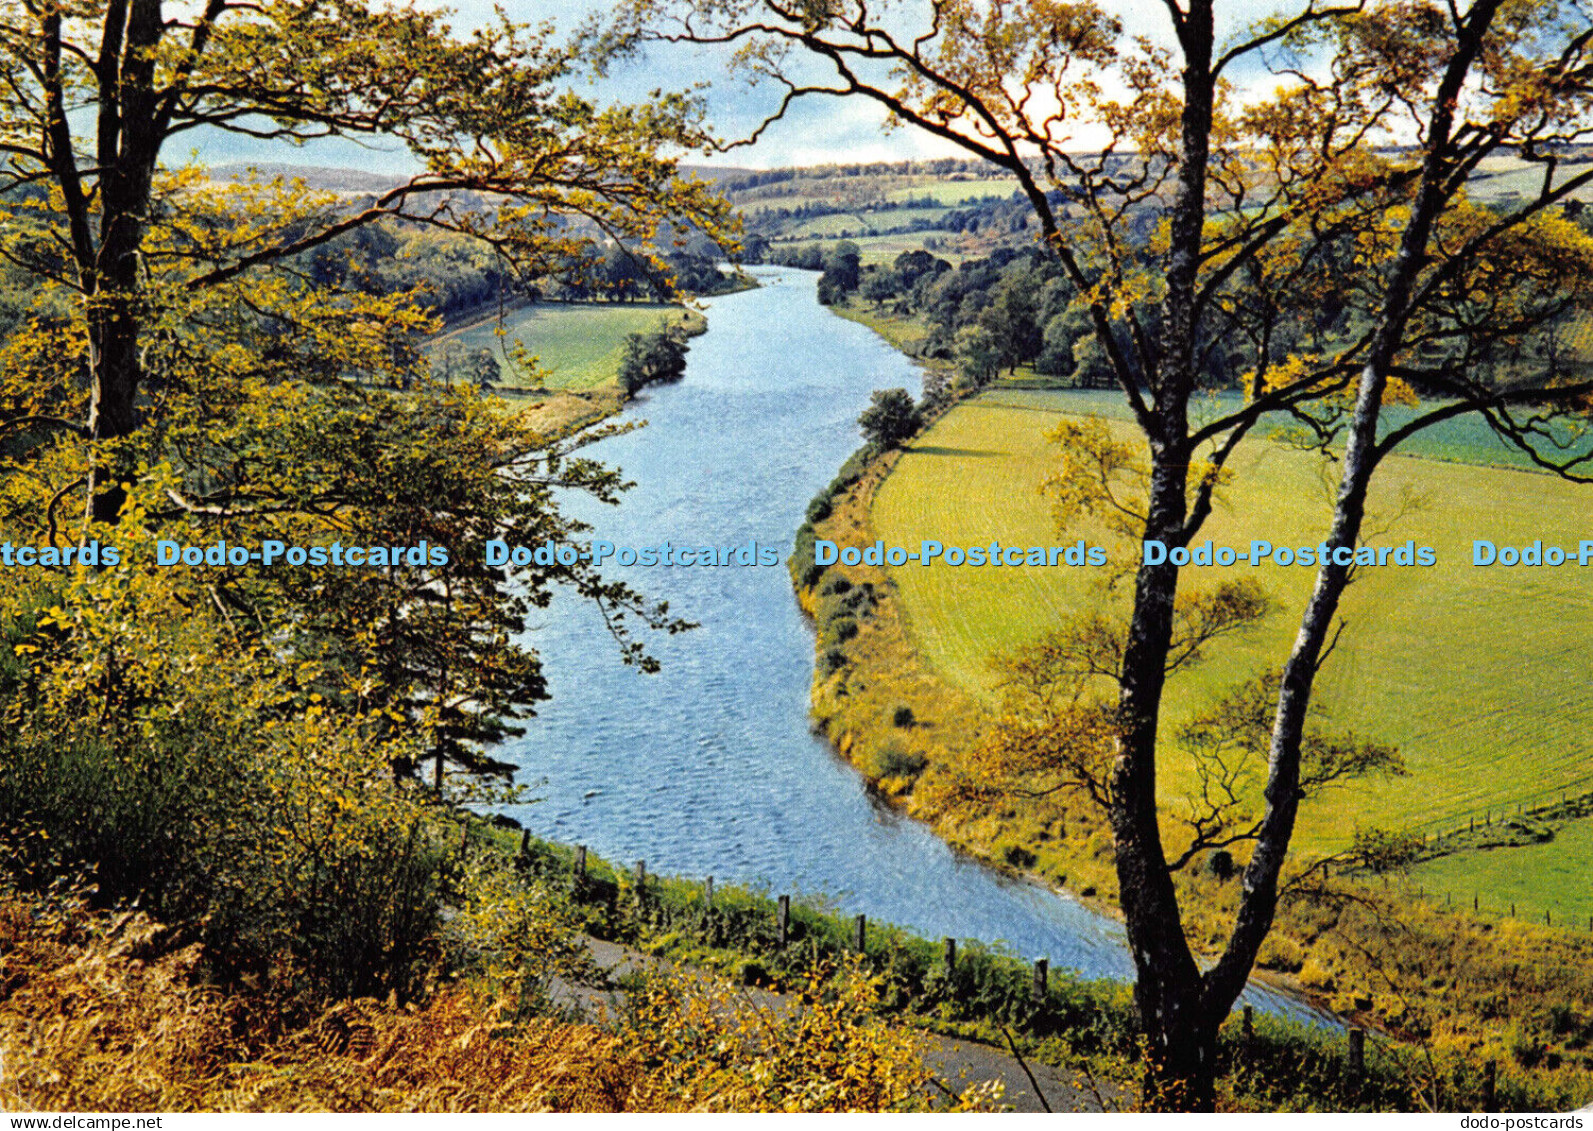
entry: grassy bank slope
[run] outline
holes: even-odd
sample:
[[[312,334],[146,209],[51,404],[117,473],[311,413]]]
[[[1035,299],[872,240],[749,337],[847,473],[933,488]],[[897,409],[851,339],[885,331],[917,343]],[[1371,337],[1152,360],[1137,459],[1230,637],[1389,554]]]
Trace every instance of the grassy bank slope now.
[[[506,385],[521,385],[524,376],[513,374],[502,359],[517,340],[548,369],[547,388],[581,390],[611,383],[618,372],[627,335],[655,330],[662,321],[690,323],[698,333],[706,324],[702,316],[677,305],[652,303],[533,303],[506,313],[501,326],[495,315],[437,337],[430,345],[433,352],[450,346],[465,351],[486,347],[500,359]]]
[[[1593,659],[1593,642],[1584,629],[1593,610],[1593,589],[1580,569],[1483,569],[1470,566],[1472,538],[1574,546],[1589,533],[1586,491],[1543,475],[1401,457],[1388,462],[1374,506],[1374,543],[1431,545],[1440,563],[1433,568],[1368,570],[1345,600],[1349,631],[1318,685],[1335,723],[1401,746],[1412,775],[1344,793],[1303,815],[1301,846],[1319,849],[1343,848],[1356,824],[1448,828],[1545,798],[1552,791],[1590,789],[1584,738],[1593,726],[1593,696],[1582,676]],[[915,443],[880,489],[873,512],[874,532],[890,546],[933,538],[948,544],[1059,544],[1083,537],[1105,541],[1099,530],[1057,535],[1039,485],[1055,463],[1043,433],[1082,402],[1074,393],[996,392],[960,406]],[[1099,600],[1102,571],[907,567],[891,570],[916,642],[934,669],[956,686],[988,702],[995,698],[987,657],[1025,641]],[[1254,537],[1289,545],[1316,544],[1329,506],[1329,485],[1318,460],[1260,439],[1245,446],[1234,461],[1238,479],[1205,532],[1217,542],[1246,547]],[[1211,662],[1171,682],[1169,704],[1176,723],[1213,693],[1284,657],[1315,571],[1269,566],[1244,571],[1264,584],[1280,609],[1260,631],[1215,651]],[[1581,885],[1554,883],[1538,895],[1561,919],[1593,915],[1593,897]],[[1174,761],[1164,779],[1167,797],[1180,796],[1191,781],[1190,767]],[[1477,446],[1464,436],[1436,440],[1451,454],[1476,454]],[[1214,581],[1228,571],[1192,571],[1189,582]],[[1444,881],[1463,890],[1465,877],[1449,864]]]

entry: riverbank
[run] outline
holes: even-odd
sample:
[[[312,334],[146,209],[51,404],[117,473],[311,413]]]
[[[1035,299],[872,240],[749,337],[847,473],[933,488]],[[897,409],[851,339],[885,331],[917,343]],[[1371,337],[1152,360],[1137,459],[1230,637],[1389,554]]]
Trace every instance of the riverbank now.
[[[1260,960],[1262,969],[1344,1015],[1424,1050],[1432,1057],[1431,1089],[1463,1076],[1485,1060],[1586,1102],[1573,1079],[1589,1066],[1593,992],[1587,971],[1593,945],[1585,935],[1472,917],[1467,910],[1410,899],[1397,887],[1335,873],[1320,878],[1285,904]],[[810,555],[793,567],[799,599],[816,624],[817,640],[812,704],[816,725],[843,754],[909,815],[926,822],[950,842],[988,861],[1110,905],[1117,895],[1110,834],[1100,813],[1068,793],[1029,795],[993,786],[1009,772],[994,765],[982,738],[999,722],[990,709],[962,693],[925,660],[888,568],[877,565],[812,567]],[[798,550],[820,537],[845,545],[873,545],[872,502],[899,457],[888,455],[854,464],[810,509]],[[1215,953],[1222,945],[1238,892],[1231,870],[1207,866],[1176,881],[1196,952]]]
[[[516,855],[522,872],[545,890],[568,892],[582,930],[597,938],[720,975],[757,990],[782,993],[803,988],[815,975],[856,963],[876,982],[886,1015],[939,1036],[979,1042],[1002,1058],[1001,1050],[1060,1071],[1071,1095],[1089,1107],[1131,1108],[1141,1072],[1138,1026],[1129,987],[1121,981],[1089,979],[1027,963],[970,940],[928,940],[888,923],[836,913],[821,902],[619,866],[585,850],[482,826],[477,835]],[[1422,1067],[1411,1049],[1371,1042],[1362,1072],[1350,1070],[1344,1032],[1257,1012],[1253,1022],[1236,1012],[1221,1030],[1220,1052],[1226,1072],[1221,1101],[1227,1110],[1412,1110],[1411,1083]],[[1538,1090],[1515,1091],[1507,1078],[1500,1100],[1522,1109],[1552,1106],[1561,1098]],[[1480,1097],[1457,1090],[1481,1084],[1456,1080],[1453,1103],[1475,1106]]]
[[[623,352],[623,338],[617,338],[619,344],[608,347],[597,364],[601,367],[596,380],[581,380],[572,384],[532,385],[496,384],[492,391],[500,399],[523,406],[536,426],[549,435],[563,439],[619,413],[632,398],[618,384],[619,361]],[[432,343],[438,345],[489,329],[495,334],[500,318],[507,319],[533,305],[521,304],[516,307],[475,317],[442,333]],[[681,315],[679,322],[672,322],[672,330],[688,340],[707,333],[709,321],[701,310],[676,304],[663,308]],[[626,329],[634,323],[635,308],[618,307],[625,320],[616,326],[614,333],[631,332]],[[756,286],[755,280],[723,293],[734,293]],[[564,304],[589,313],[590,304]]]
[[[619,662],[599,611],[578,600],[560,600],[534,634],[554,694],[525,738],[504,743],[500,756],[519,765],[541,801],[509,812],[538,835],[676,873],[826,895],[838,907],[902,924],[926,935],[1004,942],[1013,953],[1101,977],[1122,977],[1129,969],[1120,927],[1078,904],[1009,878],[951,849],[926,826],[897,818],[809,727],[813,640],[781,567],[615,568],[614,575],[701,628],[644,640],[661,669],[645,677]],[[912,366],[862,328],[837,321],[814,302],[815,273],[759,267],[764,288],[708,302],[709,333],[693,341],[685,381],[647,388],[622,420],[645,417],[648,426],[609,438],[584,451],[637,483],[620,507],[586,506],[579,512],[597,537],[619,546],[775,546],[783,559],[806,500],[855,445],[855,420],[872,390],[913,383]]]

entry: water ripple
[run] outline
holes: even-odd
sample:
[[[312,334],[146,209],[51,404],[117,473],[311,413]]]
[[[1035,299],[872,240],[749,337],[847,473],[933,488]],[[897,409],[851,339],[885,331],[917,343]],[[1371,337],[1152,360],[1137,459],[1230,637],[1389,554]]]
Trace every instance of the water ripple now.
[[[545,660],[553,696],[527,734],[503,750],[542,800],[511,812],[535,832],[587,845],[615,861],[647,860],[650,871],[720,878],[820,896],[836,908],[908,926],[930,937],[976,938],[1092,976],[1130,976],[1121,925],[1036,885],[1012,880],[954,852],[924,827],[873,801],[859,775],[810,734],[807,708],[813,644],[782,567],[614,569],[701,629],[648,642],[664,670],[649,677],[622,665],[595,611],[563,596],[531,639]],[[751,539],[787,554],[806,502],[859,442],[854,421],[873,388],[919,385],[912,365],[864,328],[835,318],[815,304],[812,273],[763,269],[763,288],[712,301],[707,335],[694,339],[684,382],[649,391],[631,412],[649,427],[599,444],[596,454],[638,483],[619,509],[572,499],[566,504],[617,546],[739,544]],[[1299,1013],[1285,998],[1252,990],[1252,999],[1269,1008]]]

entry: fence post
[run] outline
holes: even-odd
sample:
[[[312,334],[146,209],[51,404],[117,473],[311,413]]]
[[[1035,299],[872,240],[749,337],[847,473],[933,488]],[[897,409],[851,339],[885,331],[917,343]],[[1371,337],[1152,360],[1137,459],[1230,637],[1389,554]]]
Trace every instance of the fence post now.
[[[529,857],[529,849],[530,833],[528,829],[523,829],[517,860],[523,862]]]
[[[1365,1030],[1359,1027],[1351,1027],[1348,1032],[1349,1045],[1348,1050],[1348,1071],[1351,1081],[1358,1083],[1364,1075],[1365,1063]]]
[[[789,895],[782,895],[778,897],[777,910],[777,945],[782,948],[786,946],[788,939],[790,899]]]
[[[860,914],[855,917],[855,947],[858,952],[862,953],[866,952],[866,915]]]
[[[956,961],[956,940],[952,937],[944,937],[943,942],[943,959],[946,970],[949,974],[955,969]],[[1593,929],[1593,916],[1590,916],[1590,929]]]
[[[1490,1060],[1484,1063],[1482,1089],[1483,1087],[1482,1103],[1483,1111],[1488,1114],[1497,1111],[1496,1088],[1496,1066],[1494,1061]]]
[[[705,910],[711,910],[713,906],[714,890],[714,878],[711,874],[706,877],[705,884]]]
[[[1048,989],[1048,958],[1039,958],[1034,961],[1032,986],[1033,996],[1038,1000],[1044,1000]]]
[[[1254,1011],[1252,1005],[1245,1005],[1242,1010],[1242,1049],[1247,1055],[1252,1052],[1254,1041]]]
[[[635,901],[638,909],[643,908],[646,901],[646,889],[647,873],[645,860],[638,860],[635,875]]]

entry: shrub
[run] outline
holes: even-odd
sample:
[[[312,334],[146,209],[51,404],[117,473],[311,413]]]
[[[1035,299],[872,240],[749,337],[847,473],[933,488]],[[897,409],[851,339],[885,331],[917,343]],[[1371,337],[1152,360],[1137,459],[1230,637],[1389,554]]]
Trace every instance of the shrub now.
[[[447,845],[456,827],[415,782],[396,781],[392,765],[416,756],[415,739],[391,730],[384,736],[375,720],[318,709],[284,710],[295,698],[274,658],[227,649],[201,615],[165,607],[162,590],[151,589],[145,616],[86,616],[92,600],[76,604],[84,621],[54,644],[36,632],[23,647],[46,657],[9,696],[10,725],[0,730],[0,826],[11,834],[10,874],[23,886],[63,875],[90,875],[102,904],[138,904],[167,923],[199,925],[217,974],[275,966],[298,972],[320,992],[349,995],[413,991],[433,959],[440,904],[454,881]],[[229,679],[216,679],[213,666],[194,657],[229,654]],[[76,663],[55,663],[49,652],[69,649]]]
[[[1033,852],[1022,846],[1013,844],[1006,846],[1002,852],[1002,857],[1008,865],[1017,868],[1028,868],[1036,862],[1037,858]]]
[[[913,778],[922,773],[928,763],[928,759],[922,752],[908,750],[897,742],[891,741],[885,743],[875,751],[872,760],[873,776],[880,778],[896,777]]]
[[[915,434],[922,425],[922,417],[910,394],[902,388],[875,391],[872,395],[871,404],[858,418],[858,424],[867,443],[882,451],[897,447]]]
[[[827,623],[821,636],[821,643],[826,642],[843,643],[857,637],[859,630],[858,623],[854,617],[843,614],[833,618]]]

